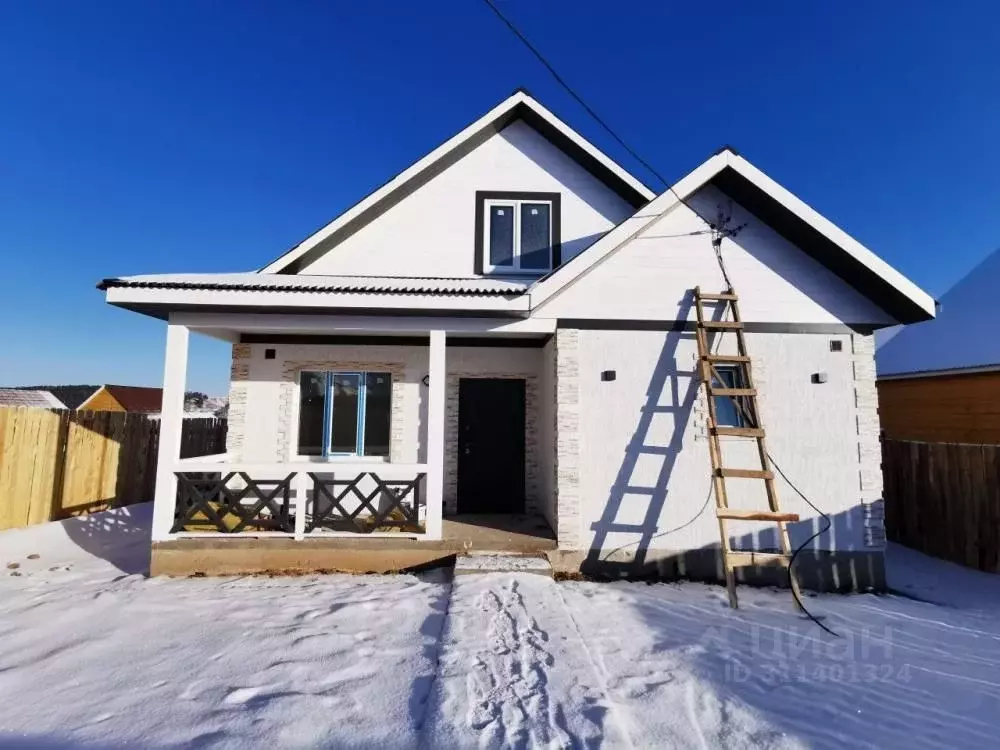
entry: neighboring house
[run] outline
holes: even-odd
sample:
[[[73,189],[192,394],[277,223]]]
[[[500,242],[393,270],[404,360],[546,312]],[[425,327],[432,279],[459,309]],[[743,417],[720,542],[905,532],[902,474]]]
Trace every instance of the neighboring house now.
[[[558,569],[717,577],[719,528],[707,496],[711,485],[704,389],[699,388],[691,290],[720,291],[724,286],[704,218],[727,214],[742,231],[721,246],[740,303],[771,452],[784,472],[835,524],[796,564],[813,584],[842,589],[883,583],[880,462],[872,332],[882,327],[932,318],[932,298],[729,148],[720,151],[659,196],[521,90],[295,247],[254,273],[140,275],[101,282],[108,303],[167,321],[163,416],[153,529],[153,573],[316,567],[365,570],[398,569],[483,545],[465,523],[522,531],[488,542],[511,548],[528,536],[515,520],[540,516],[554,537],[549,554]],[[227,454],[209,459],[178,459],[190,331],[233,342]],[[793,544],[823,526],[814,511],[781,483],[782,508],[802,515]],[[774,548],[774,526],[750,522],[735,527],[738,547]],[[729,481],[732,506],[763,506],[761,482]],[[755,442],[724,437],[728,465],[754,468]]]
[[[942,296],[936,319],[904,328],[880,345],[876,351],[881,424],[887,438],[903,440],[1000,444],[1000,337],[996,333],[1000,315],[992,304],[1000,279],[1000,249],[990,255]]]
[[[66,409],[71,410],[77,409],[79,405],[88,398],[98,389],[98,385],[39,385],[35,386],[18,387],[18,390],[39,390],[46,391],[50,393],[63,404]]]
[[[78,406],[78,410],[99,411],[110,411],[140,413],[149,416],[157,416],[161,410],[162,398],[162,389],[158,388],[113,385],[105,385],[101,386],[88,398]]]
[[[30,407],[52,409],[66,409],[65,405],[50,392],[45,390],[35,390],[12,388],[0,388],[0,407]]]

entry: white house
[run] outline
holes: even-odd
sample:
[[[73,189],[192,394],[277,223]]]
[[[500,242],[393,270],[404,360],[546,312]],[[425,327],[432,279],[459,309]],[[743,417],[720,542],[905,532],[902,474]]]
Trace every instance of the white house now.
[[[721,214],[743,230],[720,247],[740,301],[769,448],[783,474],[833,521],[797,563],[807,584],[841,589],[882,583],[881,483],[872,332],[880,327],[932,318],[932,298],[729,148],[721,150],[663,194],[655,194],[525,92],[520,90],[291,250],[253,273],[130,276],[102,281],[108,303],[167,321],[166,367],[153,536],[153,573],[295,568],[395,569],[485,545],[545,548],[557,568],[715,578],[718,573],[719,527],[707,495],[711,485],[704,388],[699,388],[691,290],[724,288],[707,223]],[[191,331],[233,342],[228,452],[220,457],[178,459],[188,341]],[[782,508],[801,515],[792,543],[809,537],[822,520],[782,479]],[[774,547],[773,527],[745,521],[732,542],[743,549]],[[730,481],[730,504],[761,507],[759,483]],[[756,456],[753,441],[724,438],[730,464]]]

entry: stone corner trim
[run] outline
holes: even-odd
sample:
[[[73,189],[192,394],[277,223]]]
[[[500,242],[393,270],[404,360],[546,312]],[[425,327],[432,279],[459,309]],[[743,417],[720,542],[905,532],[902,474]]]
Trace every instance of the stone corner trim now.
[[[562,550],[580,549],[582,545],[582,524],[579,473],[579,400],[579,331],[574,329],[558,329],[556,336],[556,478],[558,546]]]
[[[864,543],[866,547],[881,550],[885,545],[883,490],[883,480],[881,466],[880,426],[878,412],[874,339],[872,335],[852,334],[852,359],[858,448],[859,494],[863,510],[864,532]]]

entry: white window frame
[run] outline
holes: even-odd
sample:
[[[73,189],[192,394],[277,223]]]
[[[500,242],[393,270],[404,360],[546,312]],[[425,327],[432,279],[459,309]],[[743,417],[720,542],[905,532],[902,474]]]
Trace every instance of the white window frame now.
[[[486,273],[499,274],[545,274],[552,270],[553,260],[555,209],[554,201],[547,199],[529,199],[485,198],[483,202],[483,268]],[[543,204],[549,207],[548,240],[548,267],[522,269],[520,265],[521,251],[521,206],[525,204]],[[513,262],[512,266],[494,266],[490,260],[490,234],[492,215],[491,208],[496,206],[513,208],[514,216],[512,257]]]

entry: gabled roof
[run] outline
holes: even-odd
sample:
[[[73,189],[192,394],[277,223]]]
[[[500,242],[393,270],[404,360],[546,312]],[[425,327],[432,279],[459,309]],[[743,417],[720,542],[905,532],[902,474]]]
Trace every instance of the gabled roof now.
[[[67,407],[48,391],[8,388],[0,388],[0,406],[45,408],[50,409],[64,409]]]
[[[833,272],[900,322],[911,323],[934,318],[935,304],[932,298],[883,260],[751,164],[730,147],[726,146],[674,185],[613,229],[577,256],[544,277],[530,291],[533,312],[600,262],[628,243],[680,204],[678,196],[684,201],[710,182],[774,230]]]
[[[523,89],[519,90],[474,122],[293,248],[260,270],[260,273],[294,274],[334,246],[356,232],[514,121],[521,120],[539,132],[627,202],[637,208],[652,200],[655,193],[548,110]]]
[[[161,411],[162,405],[162,388],[113,385],[103,385],[88,399],[79,406],[80,410],[86,410],[87,404],[102,391],[109,393],[126,412],[145,413],[157,413]]]
[[[162,411],[162,388],[109,385],[104,387],[126,411],[131,412],[149,413]]]
[[[940,309],[935,320],[904,328],[877,347],[876,364],[879,377],[912,373],[989,370],[1000,364],[1000,337],[996,332],[1000,317],[994,301],[1000,278],[1000,250],[995,250],[941,296]]]
[[[50,392],[65,408],[72,410],[77,409],[79,405],[85,401],[100,388],[96,385],[33,385],[18,389],[27,390],[38,390]]]

